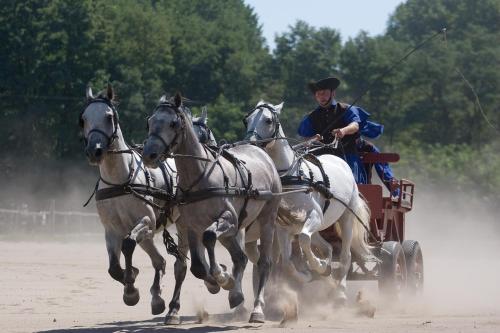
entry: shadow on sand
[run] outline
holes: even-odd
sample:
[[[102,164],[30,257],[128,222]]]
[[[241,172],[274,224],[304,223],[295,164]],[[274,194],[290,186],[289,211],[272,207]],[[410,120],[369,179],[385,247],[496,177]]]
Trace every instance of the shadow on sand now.
[[[87,327],[81,326],[75,326],[64,329],[56,329],[52,330],[38,331],[40,333],[90,333],[135,332],[185,332],[200,333],[219,332],[242,329],[258,329],[263,325],[257,324],[250,324],[243,322],[237,322],[232,313],[210,315],[209,321],[199,324],[197,316],[181,316],[182,324],[174,326],[167,326],[163,324],[164,317],[156,317],[150,320],[138,321],[120,321],[108,323],[102,323]]]

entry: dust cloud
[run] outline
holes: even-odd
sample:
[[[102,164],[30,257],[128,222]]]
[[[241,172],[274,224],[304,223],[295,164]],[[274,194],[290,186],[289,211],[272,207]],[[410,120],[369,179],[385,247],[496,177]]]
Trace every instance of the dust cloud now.
[[[462,314],[462,313],[483,315],[500,312],[500,230],[499,207],[491,205],[479,196],[442,189],[430,191],[421,185],[416,191],[415,210],[408,215],[406,235],[408,239],[414,239],[420,242],[424,257],[425,281],[424,294],[420,302],[420,310],[432,312],[436,314]]]
[[[9,209],[18,209],[24,205],[30,211],[48,210],[55,201],[55,209],[63,211],[73,211],[96,212],[92,202],[89,208],[85,209],[82,206],[92,192],[99,175],[97,167],[89,166],[83,158],[80,164],[74,162],[70,163],[59,162],[50,164],[46,163],[39,165],[33,166],[33,162],[19,161],[15,162],[15,170],[4,175],[4,181],[0,190],[0,208]]]
[[[348,307],[339,307],[333,302],[335,285],[332,281],[315,281],[299,289],[291,283],[283,283],[279,288],[281,300],[277,303],[286,315],[298,303],[300,320],[334,320],[354,318],[363,315],[359,303],[356,303],[356,295],[362,291],[364,305],[376,307],[376,316],[413,316],[424,319],[439,316],[498,316],[500,312],[500,231],[499,208],[480,197],[469,195],[433,185],[428,187],[421,183],[416,189],[414,209],[407,214],[406,227],[406,239],[418,240],[422,248],[424,260],[424,292],[420,295],[415,296],[404,294],[398,302],[385,299],[378,294],[377,282],[348,281]]]

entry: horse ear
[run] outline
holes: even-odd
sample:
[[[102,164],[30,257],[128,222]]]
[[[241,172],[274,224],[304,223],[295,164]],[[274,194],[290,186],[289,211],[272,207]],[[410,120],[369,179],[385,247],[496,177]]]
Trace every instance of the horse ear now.
[[[203,106],[202,109],[201,117],[200,118],[202,122],[206,125],[207,123],[208,118],[207,113],[207,107],[205,106]]]
[[[174,100],[174,104],[178,109],[181,105],[182,107],[182,97],[180,93],[178,91],[175,95]]]
[[[86,96],[87,100],[89,100],[94,99],[94,98],[91,87],[89,86],[87,86],[86,91]]]
[[[275,106],[275,109],[278,114],[280,114],[284,104],[284,102],[280,103],[280,104]]]
[[[107,98],[111,101],[113,100],[115,95],[114,96],[114,91],[111,84],[109,83],[107,84],[107,88],[106,95],[107,93]]]

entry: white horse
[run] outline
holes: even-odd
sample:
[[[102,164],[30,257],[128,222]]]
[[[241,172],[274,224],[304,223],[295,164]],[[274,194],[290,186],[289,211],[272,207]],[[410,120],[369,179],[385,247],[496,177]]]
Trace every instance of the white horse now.
[[[106,245],[109,258],[109,267],[108,271],[112,278],[124,284],[123,301],[131,307],[139,302],[139,291],[135,288],[134,283],[139,270],[132,266],[132,256],[137,243],[150,256],[155,272],[154,280],[150,290],[152,297],[151,306],[153,315],[162,313],[165,309],[165,303],[161,296],[160,281],[165,272],[165,261],[158,251],[152,239],[160,216],[160,210],[150,204],[163,204],[148,197],[141,198],[124,189],[129,185],[149,185],[161,189],[173,191],[176,185],[176,171],[173,160],[168,160],[163,169],[149,169],[143,165],[141,157],[126,144],[119,125],[117,111],[113,103],[114,93],[112,87],[108,86],[107,91],[94,97],[91,89],[87,87],[87,106],[80,115],[80,123],[86,144],[85,151],[90,164],[99,166],[100,175],[96,195],[96,208],[105,230]],[[165,322],[171,324],[180,323],[178,312],[180,307],[179,301],[181,286],[187,270],[185,258],[178,255],[174,267],[176,284]],[[175,206],[168,221],[176,221],[179,216],[178,210]],[[179,247],[186,253],[187,247],[184,243],[183,237],[179,237]],[[120,264],[120,251],[125,255],[125,271]]]
[[[360,196],[350,167],[344,160],[332,155],[325,155],[317,156],[330,183],[325,180],[319,167],[299,155],[284,138],[285,135],[278,119],[284,103],[273,105],[260,101],[252,111],[245,118],[247,129],[246,139],[252,141],[263,140],[265,150],[273,160],[282,180],[291,180],[291,185],[283,184],[283,191],[292,190],[303,187],[312,178],[313,183],[321,180],[333,195],[334,200],[328,199],[318,191],[307,193],[293,193],[283,196],[280,208],[277,231],[281,252],[283,265],[288,272],[301,281],[306,281],[312,278],[311,272],[297,272],[291,261],[291,240],[297,234],[300,247],[307,261],[308,267],[321,275],[329,276],[331,272],[332,248],[318,233],[338,222],[342,244],[340,259],[340,268],[337,274],[333,274],[338,281],[335,299],[343,303],[346,299],[346,279],[351,263],[351,249],[364,261],[374,260],[371,249],[367,243],[366,230],[359,222],[354,220],[353,212],[360,217],[365,226],[369,224],[370,212],[365,202]],[[320,259],[312,252],[311,243],[322,249],[322,253],[328,254],[326,259]],[[294,180],[302,177],[302,184],[293,185]]]

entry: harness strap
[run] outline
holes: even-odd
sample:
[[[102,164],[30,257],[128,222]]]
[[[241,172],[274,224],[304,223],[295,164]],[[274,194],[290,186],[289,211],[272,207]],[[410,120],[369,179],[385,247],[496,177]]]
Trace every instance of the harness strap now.
[[[310,154],[306,154],[298,160],[299,172],[299,176],[294,176],[286,175],[280,177],[283,186],[290,185],[297,186],[309,186],[311,187],[325,197],[326,200],[323,207],[323,214],[325,214],[330,204],[330,200],[334,197],[333,196],[330,190],[330,185],[329,178],[326,173],[321,163],[318,158],[314,155]],[[315,165],[319,168],[322,175],[322,181],[315,181],[313,173],[311,168],[306,164],[306,166],[309,170],[309,178],[304,177],[302,170],[300,166],[304,159]]]
[[[167,253],[173,256],[177,259],[182,260],[188,259],[186,255],[180,251],[175,241],[168,231],[167,228],[164,228],[163,233],[163,241],[166,248]]]
[[[106,199],[113,198],[125,195],[136,194],[148,196],[152,196],[159,200],[168,201],[166,200],[171,200],[175,197],[170,193],[162,189],[142,184],[129,184],[122,186],[115,186],[101,189],[97,190],[95,196],[97,201],[101,201]]]
[[[219,166],[223,175],[224,181],[224,187],[226,194],[230,194],[231,190],[235,190],[239,193],[252,193],[253,184],[252,181],[252,174],[245,165],[244,161],[239,159],[222,146],[223,147],[215,147],[215,149],[207,145],[208,150],[213,156],[216,160],[217,165]],[[221,156],[228,160],[233,165],[241,180],[243,188],[231,188],[229,185],[229,179],[221,163],[219,157]],[[243,220],[248,216],[247,212],[247,208],[248,202],[253,195],[237,194],[237,196],[244,196],[244,202],[239,214],[238,219],[238,225],[240,226]],[[245,177],[245,172],[246,174],[246,180]]]
[[[86,207],[90,202],[98,190],[99,182],[100,182],[100,178],[99,178],[96,183],[96,184],[92,193],[88,199],[83,205],[83,207]]]

